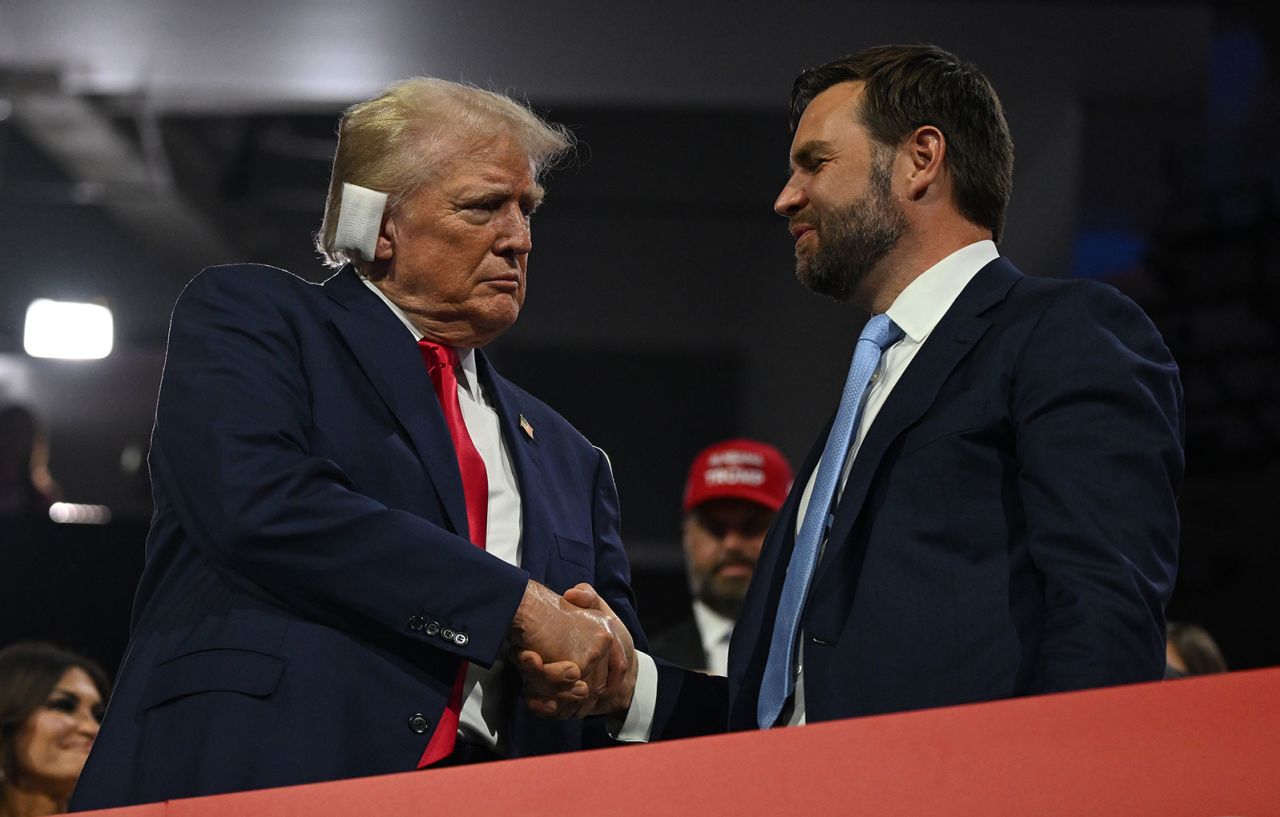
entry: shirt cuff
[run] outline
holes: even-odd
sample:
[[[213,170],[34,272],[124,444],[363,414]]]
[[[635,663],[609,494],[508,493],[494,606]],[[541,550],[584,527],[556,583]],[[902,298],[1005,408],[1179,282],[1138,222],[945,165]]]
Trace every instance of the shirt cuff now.
[[[650,656],[637,650],[635,654],[638,665],[637,679],[631,703],[624,720],[617,716],[610,716],[607,723],[610,736],[617,741],[633,743],[649,742],[656,705],[658,678],[656,664]]]

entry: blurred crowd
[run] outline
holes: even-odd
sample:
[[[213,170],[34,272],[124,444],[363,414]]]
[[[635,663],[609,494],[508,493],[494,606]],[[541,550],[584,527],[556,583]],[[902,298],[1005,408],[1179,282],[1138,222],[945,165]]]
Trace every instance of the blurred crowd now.
[[[51,505],[59,495],[59,487],[48,471],[48,442],[33,412],[21,405],[0,406],[0,519],[7,519],[47,515]]]

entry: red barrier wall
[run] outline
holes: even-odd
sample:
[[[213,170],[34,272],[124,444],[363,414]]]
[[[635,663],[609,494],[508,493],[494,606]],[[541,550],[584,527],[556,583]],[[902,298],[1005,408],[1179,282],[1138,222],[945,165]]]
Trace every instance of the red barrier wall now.
[[[617,817],[688,814],[709,815],[852,814],[966,817],[970,815],[1087,815],[1094,817],[1145,815],[1280,815],[1280,668],[809,725],[803,728],[739,734],[184,800],[94,813],[122,817],[224,817],[229,814],[316,817],[356,815],[595,815]]]

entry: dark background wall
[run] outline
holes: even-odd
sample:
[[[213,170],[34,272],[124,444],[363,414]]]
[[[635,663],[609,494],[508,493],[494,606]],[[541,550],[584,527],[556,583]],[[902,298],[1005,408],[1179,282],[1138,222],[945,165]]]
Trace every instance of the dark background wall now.
[[[53,471],[71,501],[105,503],[117,521],[103,528],[0,529],[0,642],[43,633],[117,661],[149,504],[144,459],[171,303],[186,281],[206,264],[256,259],[322,278],[309,242],[320,216],[337,113],[402,75],[429,73],[514,90],[553,119],[573,126],[583,145],[577,160],[551,174],[548,201],[536,218],[528,303],[519,324],[490,349],[503,371],[555,406],[611,455],[622,494],[623,525],[647,628],[658,629],[686,603],[677,532],[680,485],[693,452],[716,439],[742,433],[775,442],[797,464],[834,405],[862,314],[812,296],[795,282],[785,223],[769,210],[787,165],[786,93],[798,69],[880,41],[935,41],[975,61],[990,75],[1005,102],[1017,149],[1015,190],[1003,252],[1032,275],[1101,277],[1127,291],[1153,315],[1182,366],[1188,397],[1188,480],[1183,496],[1183,567],[1170,615],[1207,624],[1235,667],[1280,663],[1277,551],[1272,503],[1280,484],[1276,270],[1276,36],[1262,5],[1197,2],[1085,3],[819,3],[658,4],[584,11],[567,4],[362,3],[228,3],[176,12],[174,3],[9,2],[0,6],[0,283],[0,400],[30,403],[50,428]],[[21,353],[22,313],[35,297],[104,299],[117,315],[117,350],[103,362],[36,361]]]

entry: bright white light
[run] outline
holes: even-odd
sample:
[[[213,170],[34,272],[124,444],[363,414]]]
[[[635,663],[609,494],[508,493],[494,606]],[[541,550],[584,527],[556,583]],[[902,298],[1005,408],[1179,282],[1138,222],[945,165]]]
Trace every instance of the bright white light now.
[[[73,524],[106,524],[110,521],[111,515],[109,509],[105,506],[99,505],[56,502],[51,505],[49,511],[50,518],[54,523]]]
[[[107,307],[96,304],[54,301],[47,299],[37,299],[27,309],[24,336],[24,349],[32,357],[84,360],[105,358],[111,352],[113,345],[113,319],[111,311]]]

